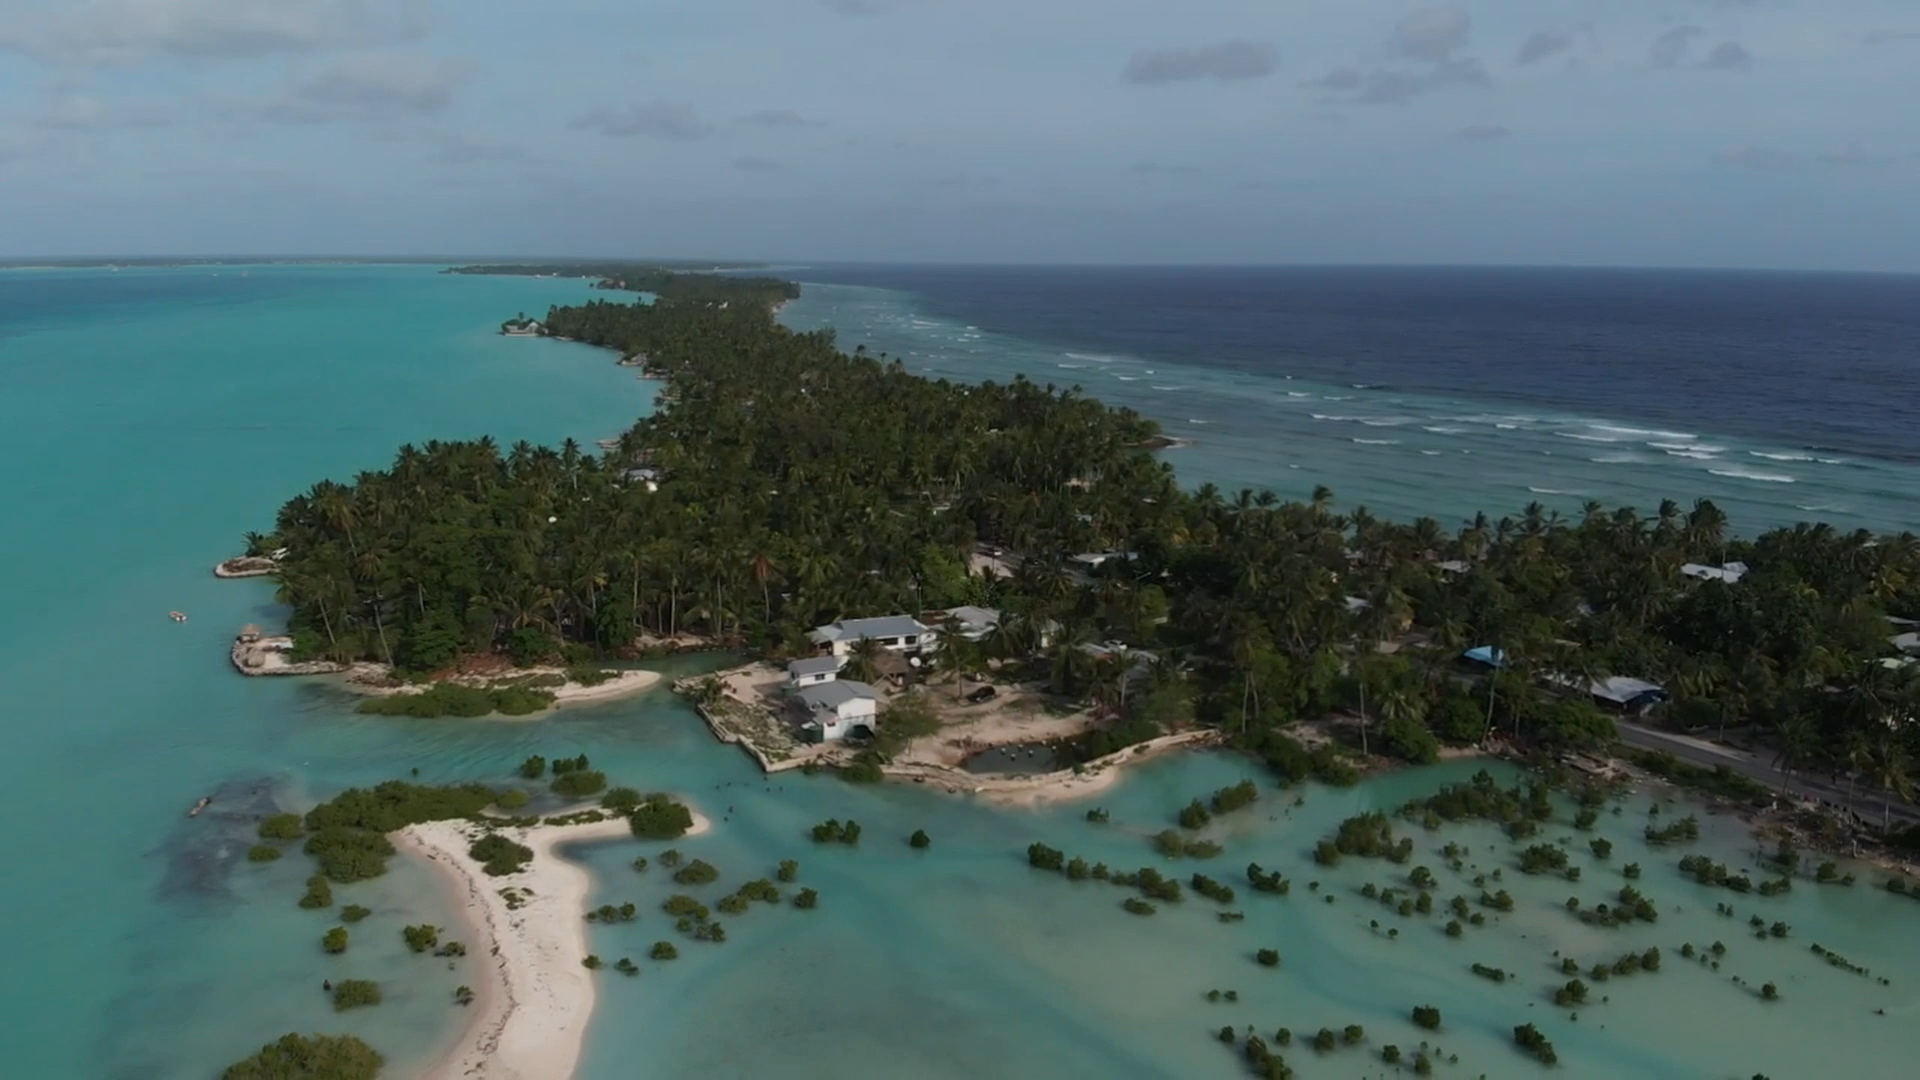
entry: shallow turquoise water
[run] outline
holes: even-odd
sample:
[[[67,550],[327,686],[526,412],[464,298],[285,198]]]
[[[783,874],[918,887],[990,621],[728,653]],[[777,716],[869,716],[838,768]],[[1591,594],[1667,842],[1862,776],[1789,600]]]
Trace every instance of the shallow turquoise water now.
[[[1522,1077],[1540,1072],[1507,1044],[1512,1025],[1532,1019],[1556,1042],[1568,1077],[1905,1077],[1920,1003],[1906,976],[1920,967],[1920,904],[1874,890],[1798,888],[1787,898],[1736,897],[1684,882],[1672,865],[1683,852],[1639,849],[1644,800],[1603,821],[1617,864],[1641,860],[1660,923],[1604,932],[1586,929],[1560,906],[1571,891],[1591,904],[1619,885],[1614,873],[1582,853],[1583,883],[1503,874],[1521,909],[1456,943],[1438,932],[1445,919],[1401,921],[1356,893],[1406,870],[1358,861],[1317,872],[1305,853],[1338,819],[1371,805],[1390,806],[1469,770],[1456,766],[1388,777],[1351,792],[1309,791],[1298,809],[1277,794],[1214,829],[1229,850],[1204,871],[1237,887],[1246,922],[1222,926],[1197,896],[1144,920],[1120,911],[1121,889],[1030,872],[1022,852],[1035,839],[1128,869],[1157,862],[1146,842],[1186,800],[1253,773],[1242,759],[1209,754],[1147,766],[1104,798],[1114,823],[1088,826],[1080,809],[1004,812],[914,787],[854,788],[826,778],[765,779],[664,692],[533,722],[424,723],[357,716],[324,684],[239,679],[224,659],[235,626],[277,618],[267,584],[215,581],[208,569],[304,484],[385,463],[399,441],[493,433],[503,440],[609,436],[646,407],[646,388],[591,349],[494,335],[503,315],[587,295],[579,282],[440,277],[422,269],[380,267],[178,272],[66,275],[63,307],[48,276],[0,275],[0,487],[12,512],[0,542],[10,588],[0,627],[11,748],[0,773],[21,822],[36,813],[52,825],[15,828],[0,896],[12,976],[0,990],[9,1076],[199,1079],[286,1029],[360,1032],[405,1067],[448,1042],[462,1018],[447,996],[473,974],[401,950],[402,923],[454,921],[427,873],[400,862],[388,878],[335,893],[375,909],[344,958],[322,956],[316,941],[331,919],[295,908],[304,860],[247,865],[248,814],[420,769],[423,780],[500,779],[526,754],[588,753],[621,782],[685,792],[719,823],[714,834],[679,845],[722,869],[711,898],[793,856],[823,900],[815,912],[756,907],[717,946],[682,941],[679,961],[646,960],[652,941],[673,936],[656,904],[673,889],[658,867],[638,876],[627,864],[666,845],[610,844],[581,853],[598,875],[596,902],[638,902],[638,923],[591,930],[596,952],[641,963],[637,980],[607,973],[581,1076],[1238,1076],[1242,1066],[1210,1037],[1223,1024],[1310,1030],[1363,1023],[1371,1048],[1418,1045],[1407,1009],[1436,1003],[1448,1021],[1435,1041],[1462,1060],[1439,1075]],[[1550,1007],[1555,947],[1591,962],[1653,945],[1667,954],[1665,971],[1601,985],[1577,1022]],[[1415,835],[1446,896],[1464,891],[1430,849],[1469,836],[1484,869],[1510,861],[1507,844],[1479,829]],[[380,978],[385,1007],[336,1017],[318,983],[345,975]],[[1355,1049],[1320,1059],[1300,1047],[1289,1055],[1305,1078],[1380,1074],[1384,1066]],[[827,816],[860,819],[867,832],[858,850],[813,847],[805,829]],[[1751,846],[1732,823],[1713,820],[1697,850],[1745,863]],[[1294,877],[1291,897],[1253,896],[1240,884],[1249,859]],[[1816,941],[1895,979],[1891,988],[1825,966],[1807,950]],[[1680,961],[1681,942],[1730,946],[1719,975]],[[1744,924],[1753,911],[1794,924],[1788,941],[1753,941]],[[1779,982],[1784,1000],[1768,1006],[1729,979]],[[1499,987],[1467,974],[1475,960],[1516,973]],[[1270,945],[1286,958],[1276,973],[1248,959]],[[189,822],[184,809],[211,790],[215,808]],[[915,853],[903,838],[925,827],[935,847]],[[1237,989],[1238,1004],[1208,1004],[1207,989]],[[1738,921],[1712,914],[1717,900],[1734,902]]]

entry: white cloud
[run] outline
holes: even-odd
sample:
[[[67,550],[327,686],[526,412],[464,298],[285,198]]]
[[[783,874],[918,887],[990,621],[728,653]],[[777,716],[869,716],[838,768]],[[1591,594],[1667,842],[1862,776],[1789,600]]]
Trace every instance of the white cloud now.
[[[49,101],[33,119],[34,126],[51,131],[88,132],[164,126],[170,119],[165,111],[151,106],[118,104],[105,101],[86,93],[75,92],[62,95]]]
[[[30,10],[17,9],[11,18],[0,18],[0,47],[50,62],[76,64],[134,64],[162,58],[193,61],[250,59],[268,55],[371,46],[419,34],[419,0],[65,0],[40,0]]]

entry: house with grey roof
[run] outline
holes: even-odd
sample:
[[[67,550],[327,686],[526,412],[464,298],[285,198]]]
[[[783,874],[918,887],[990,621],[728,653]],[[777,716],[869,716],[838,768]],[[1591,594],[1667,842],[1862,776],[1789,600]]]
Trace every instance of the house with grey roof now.
[[[788,685],[792,690],[834,681],[845,662],[845,657],[824,655],[794,660],[787,665]]]
[[[871,733],[877,730],[878,694],[872,686],[856,680],[835,678],[831,681],[802,687],[794,692],[790,700],[793,710],[798,714],[802,733],[808,740],[816,742],[838,741],[862,728]]]
[[[902,653],[915,653],[932,647],[937,639],[937,631],[910,616],[894,615],[879,617],[841,620],[809,632],[809,640],[834,656],[842,657],[848,654],[856,643],[862,640],[872,640],[887,650]]]
[[[1750,568],[1743,562],[1736,561],[1717,567],[1693,563],[1683,564],[1679,571],[1685,576],[1699,580],[1712,580],[1732,584],[1738,583],[1746,574]]]

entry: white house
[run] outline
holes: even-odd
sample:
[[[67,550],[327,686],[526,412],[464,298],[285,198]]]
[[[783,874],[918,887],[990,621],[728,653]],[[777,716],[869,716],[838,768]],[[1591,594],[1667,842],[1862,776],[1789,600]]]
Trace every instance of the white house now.
[[[1700,580],[1715,580],[1730,584],[1737,583],[1750,570],[1745,563],[1736,561],[1728,563],[1720,567],[1716,567],[1692,563],[1685,564],[1679,569],[1683,575]]]
[[[796,709],[804,715],[800,728],[807,738],[817,742],[839,741],[858,728],[864,727],[870,732],[877,729],[878,695],[872,687],[862,681],[836,679],[804,687],[795,692],[792,699]]]
[[[969,605],[964,605],[943,611],[932,612],[927,615],[937,627],[944,627],[949,622],[954,623],[957,635],[971,641],[979,642],[1000,626],[1001,614],[998,610]]]
[[[827,649],[836,657],[846,656],[858,641],[873,640],[882,647],[894,652],[913,653],[932,646],[937,638],[937,632],[910,616],[896,615],[873,618],[842,620],[809,632],[809,639],[817,645]]]
[[[795,660],[788,664],[788,686],[793,690],[835,681],[845,661],[841,656],[820,656]]]

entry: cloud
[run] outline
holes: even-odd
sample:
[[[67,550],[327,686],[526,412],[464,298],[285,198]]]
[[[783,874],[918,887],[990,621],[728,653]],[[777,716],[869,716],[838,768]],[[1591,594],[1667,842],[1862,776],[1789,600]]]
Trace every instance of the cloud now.
[[[1896,159],[1891,155],[1877,154],[1856,143],[1850,143],[1843,147],[1818,154],[1815,160],[1823,164],[1842,166],[1867,167],[1883,167],[1893,165]]]
[[[1465,45],[1471,29],[1471,19],[1463,9],[1450,5],[1416,9],[1403,18],[1396,27],[1393,37],[1393,45],[1400,54],[1410,58],[1437,63],[1448,61],[1453,53]]]
[[[1480,123],[1476,123],[1463,128],[1456,133],[1455,138],[1471,141],[1496,141],[1512,137],[1512,131],[1503,125]]]
[[[809,120],[797,112],[790,110],[763,110],[739,118],[738,123],[746,125],[770,129],[785,129],[819,127],[825,126],[823,122]]]
[[[437,58],[409,53],[366,53],[348,57],[297,83],[281,97],[251,112],[252,117],[274,123],[315,124],[346,120],[377,121],[410,114],[430,114],[445,110],[469,74],[463,67]]]
[[[1278,49],[1272,43],[1235,40],[1194,48],[1169,48],[1138,51],[1132,55],[1122,73],[1123,80],[1133,84],[1154,85],[1207,78],[1225,81],[1267,77],[1277,69],[1279,58]]]
[[[1542,30],[1531,34],[1522,42],[1517,55],[1517,63],[1523,66],[1534,63],[1555,54],[1572,48],[1575,42],[1571,35],[1557,31]]]
[[[1879,29],[1865,33],[1862,37],[1862,42],[1868,46],[1900,41],[1920,40],[1920,31],[1885,29]]]
[[[1756,171],[1781,171],[1792,168],[1796,162],[1794,155],[1770,148],[1752,145],[1728,148],[1715,155],[1714,161],[1721,164]]]
[[[481,162],[523,160],[529,155],[518,145],[488,141],[450,132],[431,132],[420,139],[431,149],[433,159],[448,164],[476,164]]]
[[[148,106],[112,104],[84,93],[70,93],[50,102],[32,121],[34,126],[44,130],[70,132],[93,132],[165,126],[171,119],[164,110]]]
[[[1739,42],[1727,41],[1716,46],[1709,55],[1699,66],[1706,70],[1735,71],[1746,71],[1752,66],[1754,58]]]
[[[701,119],[691,105],[683,102],[660,100],[651,103],[616,109],[608,106],[599,106],[575,119],[570,125],[573,130],[592,131],[608,137],[642,136],[671,141],[697,141],[712,133],[712,126]]]
[[[1680,66],[1691,46],[1692,39],[1704,35],[1705,31],[1698,26],[1684,25],[1669,29],[1654,39],[1650,51],[1650,62],[1655,69],[1670,69]]]
[[[784,167],[777,161],[762,157],[744,157],[734,160],[733,168],[744,172],[765,173],[780,171]]]
[[[1361,70],[1349,67],[1338,68],[1304,85],[1334,92],[1341,100],[1351,104],[1395,104],[1438,90],[1457,87],[1481,87],[1490,85],[1491,80],[1479,62],[1471,59],[1443,61],[1426,71],[1387,69]]]
[[[160,58],[193,61],[253,59],[268,55],[373,46],[419,35],[419,2],[379,2],[375,0],[80,0],[50,4],[0,23],[0,48],[24,53],[49,62],[77,64],[133,64]]]

